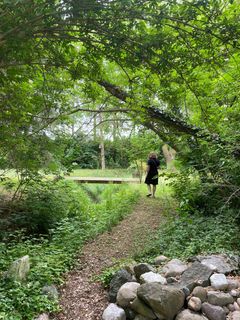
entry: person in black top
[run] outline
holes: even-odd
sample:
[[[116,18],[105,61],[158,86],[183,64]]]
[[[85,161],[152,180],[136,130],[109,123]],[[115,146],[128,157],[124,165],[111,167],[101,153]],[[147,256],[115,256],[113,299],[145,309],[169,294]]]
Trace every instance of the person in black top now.
[[[149,154],[149,158],[147,162],[147,168],[146,173],[147,173],[146,177],[145,182],[146,183],[148,188],[148,192],[147,197],[153,196],[151,197],[155,198],[156,186],[158,183],[158,168],[160,164],[159,159],[158,161],[156,153],[152,152]],[[151,190],[151,186],[152,184],[152,188]]]

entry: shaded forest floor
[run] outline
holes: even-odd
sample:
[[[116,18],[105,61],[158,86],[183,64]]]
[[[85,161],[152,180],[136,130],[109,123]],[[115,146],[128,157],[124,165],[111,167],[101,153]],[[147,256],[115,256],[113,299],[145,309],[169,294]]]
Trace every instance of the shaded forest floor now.
[[[108,303],[107,296],[107,292],[101,283],[96,280],[96,276],[100,274],[103,270],[114,265],[118,260],[130,258],[137,253],[150,242],[159,226],[164,219],[163,210],[163,205],[160,199],[145,198],[141,198],[131,214],[123,220],[109,232],[106,232],[84,246],[75,269],[69,273],[66,277],[64,286],[62,286],[60,296],[60,303],[62,311],[58,314],[51,317],[55,320],[100,320],[103,312]]]

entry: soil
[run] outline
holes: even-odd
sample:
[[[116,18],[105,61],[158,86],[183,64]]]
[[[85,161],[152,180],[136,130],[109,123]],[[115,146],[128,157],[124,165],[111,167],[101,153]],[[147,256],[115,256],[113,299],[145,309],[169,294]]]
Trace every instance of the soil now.
[[[145,246],[151,239],[154,235],[155,231],[164,218],[162,214],[162,207],[159,199],[145,198],[147,199],[140,199],[133,212],[123,220],[109,232],[100,235],[92,241],[86,244],[83,248],[76,267],[73,271],[67,274],[64,285],[60,290],[60,303],[62,312],[50,318],[56,320],[98,320],[102,319],[102,313],[108,304],[107,293],[100,282],[96,281],[96,275],[98,275],[105,269],[113,265],[116,260],[130,258]]]

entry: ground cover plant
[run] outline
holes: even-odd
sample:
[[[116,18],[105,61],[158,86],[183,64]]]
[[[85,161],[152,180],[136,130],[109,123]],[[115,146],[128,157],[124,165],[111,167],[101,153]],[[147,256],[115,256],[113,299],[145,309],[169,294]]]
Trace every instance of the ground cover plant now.
[[[31,319],[36,315],[44,311],[54,311],[58,310],[58,306],[57,301],[49,299],[40,292],[45,284],[60,284],[62,281],[62,274],[71,268],[74,262],[74,258],[79,251],[84,242],[88,239],[95,236],[99,233],[109,229],[131,211],[132,206],[136,201],[138,197],[137,193],[126,186],[119,186],[107,185],[100,189],[96,187],[94,192],[100,192],[100,200],[97,204],[92,201],[81,187],[76,185],[72,182],[61,181],[47,187],[47,191],[52,190],[52,195],[58,190],[59,196],[63,197],[63,207],[61,218],[58,211],[54,224],[51,218],[45,235],[40,235],[36,232],[40,229],[28,229],[25,225],[25,229],[5,232],[5,236],[1,239],[0,246],[1,257],[0,262],[1,277],[0,284],[0,319],[18,320]],[[4,278],[4,273],[12,262],[23,255],[29,255],[31,260],[31,271],[26,281],[21,283]],[[59,209],[59,199],[56,197],[57,205],[43,193],[40,195],[45,195],[44,200],[50,203],[42,203],[41,196],[36,198],[32,198],[33,203],[29,204],[29,199],[26,197],[25,207],[32,210],[35,202],[36,210],[49,214],[52,219],[53,211]],[[67,200],[66,189],[70,189]],[[17,220],[15,226],[19,223],[22,228],[22,223]],[[41,211],[45,210],[46,205],[50,212]],[[38,224],[41,223],[38,216]],[[24,215],[28,212],[25,210]]]

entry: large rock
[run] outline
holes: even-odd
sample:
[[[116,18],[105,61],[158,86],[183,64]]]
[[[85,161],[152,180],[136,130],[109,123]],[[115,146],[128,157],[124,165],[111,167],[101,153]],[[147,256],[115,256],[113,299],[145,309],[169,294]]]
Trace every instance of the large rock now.
[[[116,305],[117,304],[111,303],[104,311],[102,317],[103,320],[126,320],[126,316],[124,310]]]
[[[209,320],[203,315],[201,315],[197,313],[193,312],[188,309],[186,309],[184,310],[177,315],[176,320]]]
[[[134,272],[137,279],[139,279],[142,274],[152,271],[153,273],[155,270],[152,266],[146,263],[140,263],[134,266]]]
[[[216,255],[198,256],[196,257],[198,261],[212,269],[214,268],[218,273],[228,274],[238,270],[239,261],[239,257],[237,256],[230,256],[226,254],[218,254],[220,255]]]
[[[117,294],[117,304],[122,307],[127,307],[129,306],[131,301],[132,301],[136,298],[137,294],[137,290],[140,285],[139,283],[135,282],[128,282],[124,284],[123,284],[119,290]]]
[[[140,282],[142,283],[146,283],[157,282],[161,284],[167,284],[167,282],[166,278],[165,278],[159,274],[155,273],[150,271],[150,272],[145,273],[140,276]]]
[[[211,304],[207,303],[203,303],[202,308],[202,312],[206,315],[209,320],[226,320],[226,313],[223,308],[219,306],[215,306]]]
[[[228,282],[226,276],[223,274],[213,274],[210,278],[210,282],[212,287],[214,288],[212,289],[220,290],[224,290],[228,288]]]
[[[182,274],[178,287],[181,288],[187,287],[191,292],[195,287],[200,285],[201,286],[205,287],[209,285],[209,279],[213,272],[209,267],[202,264],[196,261]]]
[[[228,293],[221,292],[217,291],[209,291],[207,295],[208,299],[208,302],[213,305],[219,306],[223,306],[234,303],[234,298]]]
[[[141,315],[147,318],[148,319],[156,319],[156,315],[153,312],[143,301],[138,298],[136,298],[132,303],[131,301],[130,306],[132,310]]]
[[[14,280],[19,281],[25,280],[30,269],[30,265],[29,256],[27,255],[20,258],[18,259],[13,262],[6,274],[6,277]]]
[[[132,280],[132,276],[130,273],[123,269],[122,269],[115,273],[110,283],[109,294],[109,301],[112,302],[116,302],[117,295],[118,291],[123,284],[127,282],[131,282]]]
[[[144,301],[147,305],[151,307],[153,311],[157,314],[160,319],[162,318],[166,320],[172,320],[182,307],[184,303],[185,297],[184,293],[180,290],[176,288],[172,287],[165,286],[158,283],[148,283],[141,285],[138,289],[137,294],[140,299]]]
[[[180,276],[188,267],[187,265],[180,260],[178,259],[173,259],[167,263],[163,268],[162,271],[166,277],[173,277]]]

